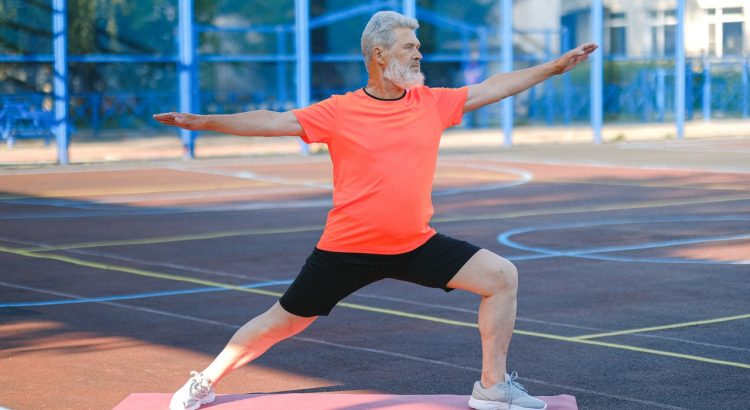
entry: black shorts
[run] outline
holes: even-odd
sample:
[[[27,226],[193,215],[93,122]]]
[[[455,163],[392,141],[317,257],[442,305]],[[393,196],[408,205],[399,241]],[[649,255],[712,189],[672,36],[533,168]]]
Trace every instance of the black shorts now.
[[[297,277],[280,299],[281,306],[291,314],[306,317],[328,315],[334,306],[345,297],[367,285],[386,278],[401,280],[448,291],[447,284],[465,264],[480,248],[472,244],[437,233],[421,246],[407,253],[392,255],[332,252],[315,248]]]

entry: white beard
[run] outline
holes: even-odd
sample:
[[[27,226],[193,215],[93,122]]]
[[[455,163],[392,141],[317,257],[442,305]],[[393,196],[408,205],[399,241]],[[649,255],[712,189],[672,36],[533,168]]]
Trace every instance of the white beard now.
[[[408,64],[401,64],[393,58],[388,64],[383,74],[386,79],[392,82],[399,87],[404,89],[408,89],[416,86],[420,86],[424,85],[425,77],[421,71],[412,69]]]

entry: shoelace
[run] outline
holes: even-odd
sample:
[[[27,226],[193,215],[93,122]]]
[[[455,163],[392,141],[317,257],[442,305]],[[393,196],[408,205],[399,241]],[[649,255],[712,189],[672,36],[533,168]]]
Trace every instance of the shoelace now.
[[[513,403],[513,388],[514,386],[526,394],[528,394],[527,390],[523,385],[516,381],[518,375],[516,371],[513,371],[509,376],[506,382],[508,386],[509,396],[510,403]]]
[[[210,386],[210,380],[206,378],[203,374],[195,371],[191,371],[191,378],[192,382],[190,386],[190,396],[201,394],[205,394],[209,392]]]

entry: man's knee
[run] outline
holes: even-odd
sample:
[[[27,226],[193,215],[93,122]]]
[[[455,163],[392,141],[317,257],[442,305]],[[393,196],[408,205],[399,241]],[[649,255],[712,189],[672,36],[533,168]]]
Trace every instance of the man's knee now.
[[[299,333],[311,324],[317,317],[303,317],[292,314],[288,312],[278,303],[277,303],[262,315],[263,319],[263,324],[267,332],[277,335],[292,336]]]
[[[484,296],[491,296],[500,293],[515,292],[517,288],[518,276],[516,267],[509,261],[487,250],[482,249],[469,260],[448,284],[448,287],[462,289]]]
[[[488,265],[488,270],[487,274],[490,280],[490,290],[492,294],[511,291],[516,292],[518,284],[518,271],[514,264],[507,259],[497,256],[496,260],[492,263]]]

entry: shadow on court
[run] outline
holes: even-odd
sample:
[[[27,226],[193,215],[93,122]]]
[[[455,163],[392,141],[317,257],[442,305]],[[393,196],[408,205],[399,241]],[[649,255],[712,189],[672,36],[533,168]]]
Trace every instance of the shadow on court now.
[[[0,405],[10,408],[111,408],[132,392],[172,392],[184,382],[190,370],[204,368],[237,328],[272,305],[294,277],[320,236],[330,202],[330,167],[320,158],[272,158],[253,160],[217,160],[130,166],[96,166],[4,172],[0,184],[0,372],[3,384]],[[518,317],[508,363],[534,395],[574,394],[581,409],[710,408],[743,409],[749,397],[746,384],[750,363],[750,309],[747,276],[750,251],[750,184],[744,173],[503,162],[483,154],[444,155],[436,177],[434,228],[443,233],[465,239],[511,259],[520,270]],[[273,348],[253,364],[235,372],[219,385],[219,393],[358,392],[422,395],[468,395],[481,367],[481,349],[476,320],[477,297],[464,292],[444,292],[386,279],[356,293],[300,335]]]

